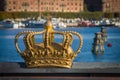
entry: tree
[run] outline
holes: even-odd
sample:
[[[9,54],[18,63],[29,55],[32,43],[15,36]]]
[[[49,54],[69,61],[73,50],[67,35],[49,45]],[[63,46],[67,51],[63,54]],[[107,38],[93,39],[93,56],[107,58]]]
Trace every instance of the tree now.
[[[0,0],[0,11],[5,11],[6,0]]]

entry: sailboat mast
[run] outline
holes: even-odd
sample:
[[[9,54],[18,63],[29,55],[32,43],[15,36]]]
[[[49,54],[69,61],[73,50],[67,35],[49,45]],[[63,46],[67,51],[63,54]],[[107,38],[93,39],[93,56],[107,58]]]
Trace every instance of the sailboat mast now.
[[[40,7],[40,0],[38,0],[38,17],[41,18]]]

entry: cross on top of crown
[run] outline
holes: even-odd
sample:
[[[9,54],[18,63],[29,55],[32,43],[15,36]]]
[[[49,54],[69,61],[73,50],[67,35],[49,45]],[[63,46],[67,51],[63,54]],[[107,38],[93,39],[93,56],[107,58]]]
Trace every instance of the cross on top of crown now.
[[[52,17],[49,13],[46,17],[47,20],[51,20]]]

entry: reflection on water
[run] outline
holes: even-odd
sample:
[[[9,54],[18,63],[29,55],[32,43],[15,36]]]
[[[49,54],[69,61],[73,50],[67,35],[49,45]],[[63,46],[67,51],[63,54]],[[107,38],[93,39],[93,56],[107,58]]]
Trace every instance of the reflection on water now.
[[[94,36],[95,37],[94,33],[99,32],[100,32],[101,28],[68,28],[64,29],[56,29],[60,31],[66,30],[70,30],[79,32],[83,37],[83,46],[81,50],[81,53],[79,54],[78,55],[74,61],[75,62],[120,62],[120,28],[107,28],[108,38],[108,42],[104,44],[104,46],[105,50],[103,54],[95,55],[91,52],[93,40]],[[41,28],[37,29],[39,28],[34,28],[32,29],[1,29],[0,32],[0,61],[3,62],[22,62],[24,61],[18,53],[17,53],[14,42],[14,38],[17,33],[26,30],[24,31],[29,30],[33,30],[37,31],[42,30]],[[74,38],[73,44],[72,46],[74,50],[76,50],[78,46],[79,46],[77,40],[78,42],[78,38],[75,36],[74,35],[75,40]],[[20,42],[19,46],[24,50],[25,47],[23,41],[21,36],[19,42]],[[55,36],[55,42],[61,42],[62,38],[62,36]],[[38,35],[34,38],[36,38],[36,41],[41,41],[39,40],[43,37],[39,35]],[[112,47],[108,47],[107,44],[110,43],[112,44]]]

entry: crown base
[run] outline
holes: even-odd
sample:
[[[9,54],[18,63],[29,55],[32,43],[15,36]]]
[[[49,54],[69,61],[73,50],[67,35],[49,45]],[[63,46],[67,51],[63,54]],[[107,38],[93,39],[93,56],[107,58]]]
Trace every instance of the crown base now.
[[[55,68],[53,67],[57,68],[55,67],[60,68],[71,68],[73,60],[69,59],[71,60],[66,59],[68,60],[60,60],[62,59],[58,60],[60,59],[56,60],[51,60],[47,59],[49,60],[30,60],[25,62],[27,67],[30,68],[40,68],[45,67],[43,68],[51,67]]]
[[[62,65],[50,64],[40,64],[38,65],[27,65],[27,68],[71,68],[72,65]]]

